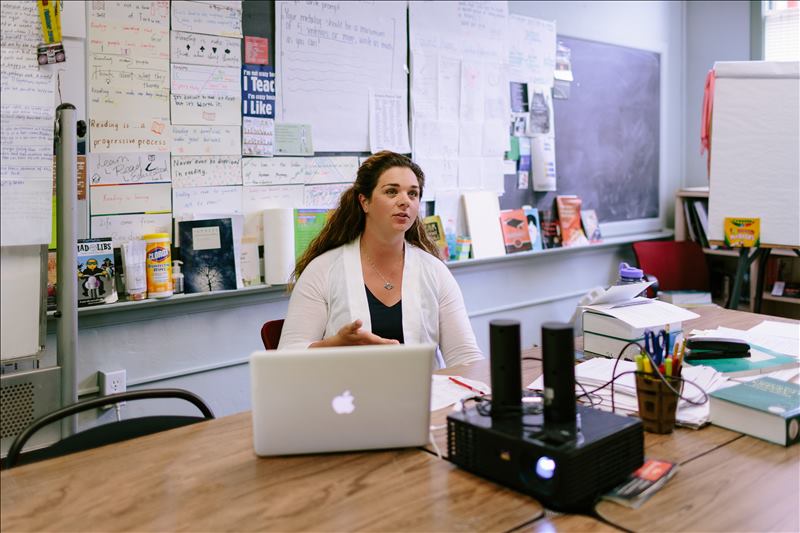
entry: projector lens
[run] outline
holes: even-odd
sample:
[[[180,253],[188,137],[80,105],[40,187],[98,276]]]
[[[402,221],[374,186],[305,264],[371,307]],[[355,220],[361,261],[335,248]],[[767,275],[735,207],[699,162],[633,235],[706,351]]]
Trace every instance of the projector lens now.
[[[556,465],[554,460],[546,456],[541,456],[537,461],[535,470],[537,475],[541,478],[546,479],[550,479],[553,477]]]

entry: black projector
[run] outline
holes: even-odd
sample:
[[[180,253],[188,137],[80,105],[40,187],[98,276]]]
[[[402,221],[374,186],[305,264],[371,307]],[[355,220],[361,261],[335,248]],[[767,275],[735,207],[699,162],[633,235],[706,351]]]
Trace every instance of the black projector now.
[[[512,320],[494,320],[490,324],[492,403],[478,397],[476,406],[448,416],[448,460],[469,471],[533,496],[551,509],[567,512],[590,512],[598,496],[624,481],[629,474],[641,466],[644,460],[644,436],[640,420],[576,405],[574,361],[574,333],[571,325],[551,322],[542,325],[542,355],[544,390],[541,398],[523,398],[521,380],[520,323]]]
[[[543,414],[517,415],[506,415],[501,418],[482,415],[474,408],[451,414],[447,417],[448,435],[448,460],[471,472],[532,496],[551,509],[564,512],[590,512],[598,497],[626,479],[628,475],[643,464],[644,456],[643,428],[639,419],[621,416],[578,405],[577,409],[581,427],[579,431],[545,430]]]

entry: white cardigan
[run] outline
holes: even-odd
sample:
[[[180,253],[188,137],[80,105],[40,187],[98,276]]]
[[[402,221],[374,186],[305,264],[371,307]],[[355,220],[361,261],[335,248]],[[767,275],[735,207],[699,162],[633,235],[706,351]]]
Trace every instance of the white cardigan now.
[[[293,290],[278,349],[306,348],[311,343],[333,336],[345,325],[359,318],[363,323],[363,330],[372,331],[371,322],[360,256],[360,238],[332,250],[315,258],[304,270]],[[475,340],[458,285],[448,268],[441,261],[425,251],[406,242],[402,290],[402,321],[405,344],[438,344],[441,353],[438,367],[469,363],[483,358]]]

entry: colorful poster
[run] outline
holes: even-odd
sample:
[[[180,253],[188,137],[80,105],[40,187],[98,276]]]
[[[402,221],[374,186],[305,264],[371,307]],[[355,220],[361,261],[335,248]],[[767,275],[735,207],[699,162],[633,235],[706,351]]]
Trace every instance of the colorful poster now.
[[[268,65],[269,63],[269,39],[265,38],[249,36],[244,36],[245,59],[245,63],[249,64]]]

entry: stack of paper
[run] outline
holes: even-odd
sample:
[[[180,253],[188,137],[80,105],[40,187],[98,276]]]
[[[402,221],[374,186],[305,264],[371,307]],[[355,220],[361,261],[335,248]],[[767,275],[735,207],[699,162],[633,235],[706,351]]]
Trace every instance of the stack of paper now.
[[[622,414],[638,412],[634,371],[636,363],[620,360],[613,375],[618,376],[614,384],[614,394],[615,410]],[[702,401],[704,396],[703,391],[707,393],[717,389],[729,380],[709,367],[699,366],[697,367],[684,367],[682,377],[696,384],[685,383],[682,394],[684,398],[696,402]],[[595,358],[575,366],[576,380],[589,392],[611,380],[615,363],[615,359]],[[709,412],[709,402],[699,406],[692,405],[688,400],[680,399],[675,421],[680,425],[699,427],[708,422]],[[611,385],[592,393],[591,397],[595,407],[607,411],[611,410]],[[538,390],[543,390],[543,377],[540,377],[527,387]],[[580,386],[576,386],[576,396],[584,393]],[[620,375],[626,372],[632,373]]]

